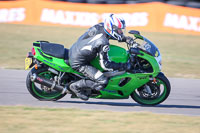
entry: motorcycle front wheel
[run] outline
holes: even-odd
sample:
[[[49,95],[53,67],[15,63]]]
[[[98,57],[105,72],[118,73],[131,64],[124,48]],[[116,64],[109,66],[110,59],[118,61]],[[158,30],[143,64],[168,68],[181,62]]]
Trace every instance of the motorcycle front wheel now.
[[[159,73],[157,77],[156,76],[156,81],[151,81],[149,82],[145,85],[135,90],[131,95],[132,99],[138,103],[142,105],[156,105],[161,103],[166,100],[170,93],[171,88],[170,83],[166,76],[162,73]],[[149,90],[149,91],[147,90],[148,88]]]

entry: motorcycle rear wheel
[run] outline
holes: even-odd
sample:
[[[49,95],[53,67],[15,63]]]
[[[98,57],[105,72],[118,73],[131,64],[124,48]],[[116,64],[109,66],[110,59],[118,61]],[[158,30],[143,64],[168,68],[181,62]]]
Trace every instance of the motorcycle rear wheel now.
[[[62,94],[62,93],[55,90],[51,91],[53,90],[48,90],[48,88],[39,84],[35,84],[37,83],[31,81],[31,75],[34,73],[38,75],[49,79],[52,78],[53,74],[54,73],[49,72],[47,68],[40,68],[38,69],[32,68],[30,72],[28,74],[26,80],[26,85],[28,90],[32,96],[39,100],[44,101],[54,101],[58,100],[62,98],[66,95],[66,93]]]
[[[156,105],[161,103],[166,100],[170,93],[171,89],[170,83],[166,76],[162,73],[159,73],[157,77],[156,78],[156,82],[150,81],[150,82],[146,84],[149,85],[149,86],[151,90],[154,94],[152,97],[145,96],[144,91],[142,93],[142,88],[139,88],[134,91],[131,95],[132,99],[138,103],[142,105]]]

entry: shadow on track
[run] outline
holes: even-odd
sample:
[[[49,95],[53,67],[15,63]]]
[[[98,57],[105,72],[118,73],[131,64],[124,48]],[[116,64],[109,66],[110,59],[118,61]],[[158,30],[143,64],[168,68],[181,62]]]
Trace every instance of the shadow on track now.
[[[153,106],[143,105],[142,105],[135,103],[128,103],[112,102],[98,102],[82,101],[56,101],[54,102],[63,103],[67,103],[82,104],[89,104],[102,105],[117,106],[125,106],[123,107],[128,106],[126,107],[130,106],[129,107],[131,106],[135,107],[133,106],[144,107],[148,107],[163,108],[178,108],[193,109],[200,109],[200,106],[190,105],[166,105],[162,104]]]

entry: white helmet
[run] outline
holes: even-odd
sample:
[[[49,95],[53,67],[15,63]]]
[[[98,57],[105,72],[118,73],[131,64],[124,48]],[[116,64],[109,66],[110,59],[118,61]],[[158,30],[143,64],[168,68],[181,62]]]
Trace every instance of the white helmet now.
[[[124,31],[125,29],[125,23],[124,19],[116,15],[112,14],[108,16],[107,16],[104,21],[104,29],[106,33],[114,39],[118,39],[116,40],[121,41],[124,33],[123,29]]]

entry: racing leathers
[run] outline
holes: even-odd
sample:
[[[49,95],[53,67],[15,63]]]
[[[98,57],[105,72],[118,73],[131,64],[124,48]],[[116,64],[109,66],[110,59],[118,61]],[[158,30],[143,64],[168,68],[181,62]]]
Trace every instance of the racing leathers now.
[[[127,70],[131,67],[129,63],[116,63],[112,61],[110,61],[108,56],[109,46],[109,40],[110,38],[104,30],[103,22],[98,24],[88,29],[88,31],[83,34],[78,40],[78,41],[73,44],[69,51],[69,62],[71,67],[85,76],[89,78],[89,80],[83,79],[73,83],[70,85],[70,89],[79,97],[84,100],[88,99],[89,98],[80,92],[81,88],[89,88],[94,89],[98,91],[102,89],[107,85],[108,81],[107,77],[105,77],[101,71],[91,66],[90,62],[98,56],[99,56],[100,60],[100,64],[102,68],[106,71],[121,70]],[[127,37],[123,36],[125,37],[122,40],[122,42],[125,42]]]

